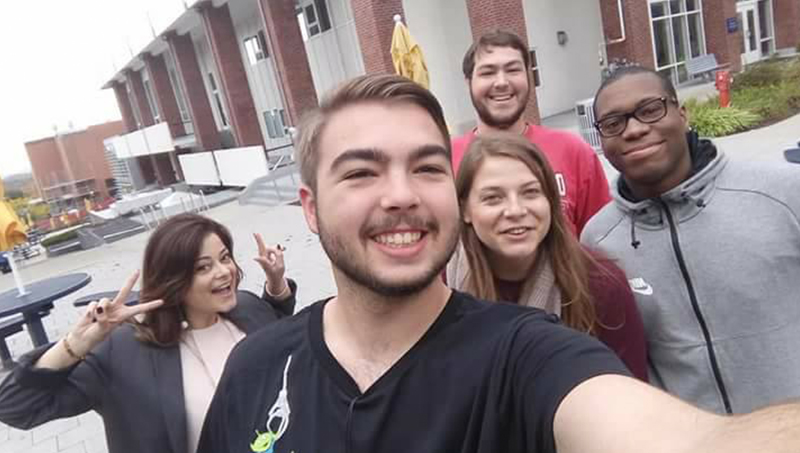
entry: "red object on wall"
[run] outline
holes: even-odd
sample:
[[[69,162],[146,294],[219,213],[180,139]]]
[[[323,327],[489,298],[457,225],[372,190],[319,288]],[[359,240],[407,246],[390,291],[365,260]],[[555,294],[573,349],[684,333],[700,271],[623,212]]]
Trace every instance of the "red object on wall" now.
[[[715,88],[720,92],[719,99],[719,103],[721,108],[729,107],[730,103],[730,90],[732,79],[730,71],[726,70],[720,70],[716,72],[715,83]]]

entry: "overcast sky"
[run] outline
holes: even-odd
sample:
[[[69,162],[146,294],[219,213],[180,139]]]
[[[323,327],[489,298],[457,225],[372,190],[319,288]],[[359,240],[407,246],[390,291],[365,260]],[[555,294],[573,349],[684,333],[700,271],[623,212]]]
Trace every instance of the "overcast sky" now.
[[[70,122],[77,128],[121,118],[112,90],[101,90],[101,86],[115,74],[114,63],[119,68],[131,59],[130,51],[137,53],[153,39],[150,22],[157,33],[163,30],[183,11],[183,0],[26,0],[4,2],[3,19],[0,28],[0,84],[3,106],[0,110],[0,177],[31,170],[23,142],[53,135],[54,126],[65,132]],[[195,1],[187,0],[190,5]]]

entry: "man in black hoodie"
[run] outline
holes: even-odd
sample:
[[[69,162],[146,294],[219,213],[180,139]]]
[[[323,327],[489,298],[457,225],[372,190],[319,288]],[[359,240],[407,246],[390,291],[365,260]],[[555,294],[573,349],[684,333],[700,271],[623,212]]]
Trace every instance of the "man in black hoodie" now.
[[[199,452],[336,453],[376,452],[472,453],[573,452],[589,453],[622,452],[794,452],[800,438],[800,407],[783,406],[746,418],[726,419],[701,411],[631,378],[617,358],[598,341],[561,326],[555,317],[526,307],[480,301],[445,287],[439,275],[454,249],[459,235],[459,214],[450,162],[449,137],[441,108],[430,92],[399,76],[366,75],[339,87],[303,125],[298,147],[303,185],[300,195],[308,226],[318,235],[332,263],[338,295],[315,304],[290,319],[248,337],[232,353],[207,416]]]

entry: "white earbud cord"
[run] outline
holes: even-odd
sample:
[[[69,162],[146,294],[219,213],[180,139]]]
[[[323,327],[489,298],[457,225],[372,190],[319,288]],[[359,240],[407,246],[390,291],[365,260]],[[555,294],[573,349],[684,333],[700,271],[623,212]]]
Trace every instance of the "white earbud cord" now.
[[[283,385],[276,400],[268,412],[268,419],[266,425],[266,429],[273,434],[275,442],[280,439],[285,432],[288,426],[289,418],[291,411],[288,400],[288,393],[287,389],[288,373],[292,358],[291,354],[287,360],[284,371],[283,378]],[[276,419],[280,420],[277,431],[272,431],[272,426]]]

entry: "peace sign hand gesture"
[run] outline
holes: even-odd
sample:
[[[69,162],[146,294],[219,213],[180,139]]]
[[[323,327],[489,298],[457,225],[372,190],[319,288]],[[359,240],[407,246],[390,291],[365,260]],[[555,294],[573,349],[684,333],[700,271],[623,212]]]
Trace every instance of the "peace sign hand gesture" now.
[[[83,359],[91,350],[99,344],[118,326],[132,317],[156,309],[163,304],[162,299],[130,306],[124,304],[139,275],[137,270],[129,279],[113,300],[103,299],[90,303],[81,318],[66,336],[56,345],[43,354],[34,365],[35,368],[64,369]]]
[[[158,300],[129,306],[125,304],[129,294],[139,277],[138,269],[127,281],[114,299],[110,300],[106,298],[90,303],[83,315],[68,335],[69,344],[74,354],[80,357],[84,356],[102,341],[118,326],[136,315],[148,312],[161,306],[164,301]]]

